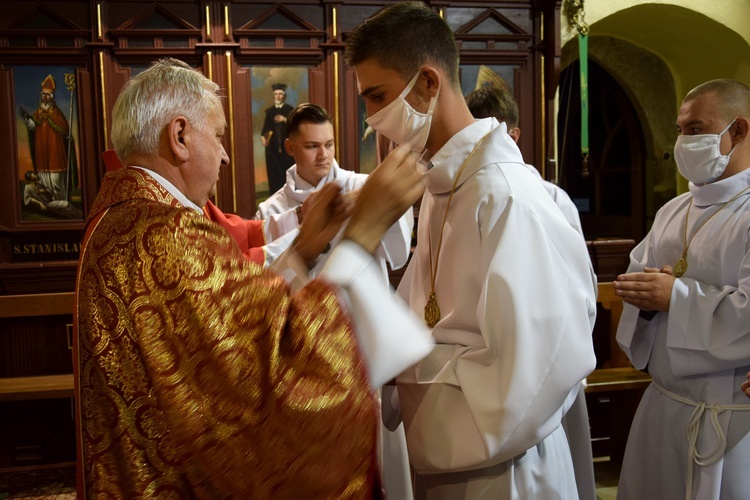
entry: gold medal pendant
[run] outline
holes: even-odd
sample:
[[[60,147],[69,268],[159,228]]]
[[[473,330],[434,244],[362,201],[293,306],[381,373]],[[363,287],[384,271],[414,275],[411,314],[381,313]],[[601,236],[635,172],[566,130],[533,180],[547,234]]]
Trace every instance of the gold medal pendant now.
[[[440,319],[440,310],[436,299],[435,292],[431,292],[429,298],[425,307],[425,311],[424,316],[426,324],[432,329]]]
[[[676,262],[673,271],[674,276],[678,278],[682,276],[686,272],[688,265],[687,261],[684,255]]]

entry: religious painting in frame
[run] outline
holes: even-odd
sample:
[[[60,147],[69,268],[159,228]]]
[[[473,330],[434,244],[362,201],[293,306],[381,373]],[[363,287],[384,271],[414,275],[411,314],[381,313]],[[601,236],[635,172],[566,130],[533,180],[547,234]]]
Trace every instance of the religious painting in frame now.
[[[511,95],[515,96],[515,72],[518,66],[510,65],[460,65],[460,71],[461,87],[463,95],[467,94],[482,87],[493,86],[501,88],[508,91]]]
[[[286,179],[286,170],[294,164],[293,158],[285,151],[284,142],[286,135],[286,118],[295,106],[309,101],[309,69],[305,66],[286,66],[276,67],[259,65],[250,67],[252,128],[252,144],[256,199],[259,204],[284,185]]]
[[[79,220],[83,219],[80,168],[80,141],[78,115],[76,67],[64,65],[32,66],[19,65],[13,67],[13,80],[17,162],[16,171],[21,221]]]

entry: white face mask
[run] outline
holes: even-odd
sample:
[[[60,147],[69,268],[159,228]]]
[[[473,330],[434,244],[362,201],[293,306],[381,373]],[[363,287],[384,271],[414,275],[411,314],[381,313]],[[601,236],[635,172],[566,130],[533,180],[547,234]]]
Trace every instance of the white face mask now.
[[[713,182],[723,174],[727,166],[734,148],[726,155],[722,155],[720,151],[721,136],[729,130],[736,120],[730,123],[723,131],[717,134],[681,135],[677,138],[674,148],[674,155],[679,171],[683,176],[694,184],[703,184]]]
[[[437,96],[431,98],[427,113],[417,112],[405,99],[418,80],[419,72],[412,79],[401,94],[393,101],[372,116],[366,119],[366,123],[392,141],[400,145],[409,143],[411,151],[422,152],[425,147],[429,134],[434,109],[437,102]]]

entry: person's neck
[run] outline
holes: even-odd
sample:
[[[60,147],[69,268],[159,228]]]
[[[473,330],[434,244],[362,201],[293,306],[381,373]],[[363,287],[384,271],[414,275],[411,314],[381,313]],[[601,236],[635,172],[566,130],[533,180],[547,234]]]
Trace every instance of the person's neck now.
[[[303,180],[309,184],[315,189],[323,178],[317,178],[317,179],[313,177],[303,175],[298,168],[297,173],[297,175]]]
[[[430,137],[426,145],[426,148],[430,157],[437,153],[453,136],[475,121],[463,99],[457,100],[451,92],[443,102],[438,102],[433,116]]]

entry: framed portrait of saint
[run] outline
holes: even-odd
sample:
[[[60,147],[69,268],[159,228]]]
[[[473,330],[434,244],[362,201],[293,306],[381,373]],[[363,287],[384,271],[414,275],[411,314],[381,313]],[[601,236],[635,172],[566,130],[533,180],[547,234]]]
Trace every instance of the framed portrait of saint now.
[[[253,158],[256,193],[256,199],[258,203],[280,189],[286,183],[286,170],[294,164],[293,157],[288,154],[284,145],[286,137],[286,119],[296,105],[309,101],[309,68],[305,66],[285,66],[281,67],[259,66],[250,66]]]
[[[15,102],[15,115],[17,174],[21,221],[79,220],[83,218],[79,165],[80,161],[77,98],[76,67],[60,65],[37,66],[18,65],[13,68],[13,83]]]

